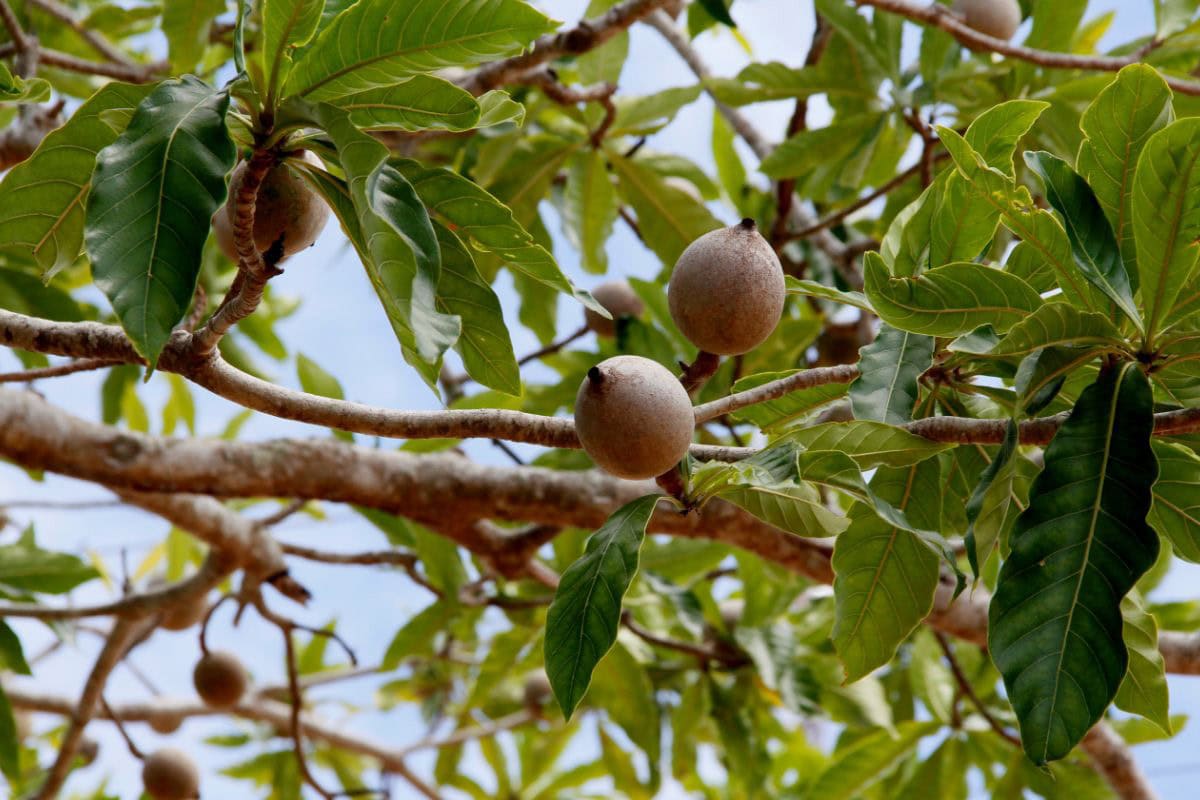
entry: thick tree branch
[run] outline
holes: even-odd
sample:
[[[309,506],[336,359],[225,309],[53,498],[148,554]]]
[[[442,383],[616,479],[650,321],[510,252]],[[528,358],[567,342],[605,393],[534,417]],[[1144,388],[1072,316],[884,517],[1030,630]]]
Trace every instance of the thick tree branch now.
[[[1087,733],[1080,746],[1090,756],[1093,766],[1105,779],[1122,800],[1157,800],[1157,796],[1126,744],[1107,722],[1102,720]]]
[[[918,5],[907,0],[855,0],[859,6],[870,6],[927,25],[940,28],[971,49],[999,54],[1045,67],[1060,69],[1115,72],[1139,61],[1142,54],[1138,53],[1131,57],[1091,56],[1040,50],[1017,45],[979,32],[969,27],[946,6],[937,3]],[[1184,80],[1164,73],[1163,77],[1174,91],[1187,95],[1200,95],[1200,82]]]

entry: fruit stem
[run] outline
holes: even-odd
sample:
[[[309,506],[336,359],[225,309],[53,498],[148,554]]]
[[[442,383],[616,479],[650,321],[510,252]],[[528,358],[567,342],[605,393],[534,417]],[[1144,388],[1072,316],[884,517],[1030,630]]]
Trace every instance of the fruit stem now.
[[[587,377],[593,386],[599,386],[603,381],[603,375],[599,368],[594,366],[587,371]]]
[[[754,219],[747,217],[748,218],[743,218],[738,226],[745,230],[750,231],[756,230],[756,223]]]
[[[688,394],[692,395],[702,387],[716,372],[720,365],[720,356],[701,350],[694,361],[689,365],[681,363],[683,370],[680,380]]]

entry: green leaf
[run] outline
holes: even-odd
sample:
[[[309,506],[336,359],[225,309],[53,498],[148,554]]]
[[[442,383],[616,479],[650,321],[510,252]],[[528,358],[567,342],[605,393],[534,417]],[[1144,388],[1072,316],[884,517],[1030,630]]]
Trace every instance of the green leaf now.
[[[779,179],[802,176],[807,180],[810,173],[823,168],[837,171],[874,145],[886,123],[887,115],[878,111],[837,120],[824,127],[801,131],[777,146],[760,164],[759,170],[772,179]]]
[[[699,6],[705,10],[714,20],[727,26],[736,28],[736,23],[730,15],[724,0],[698,0]]]
[[[798,279],[792,276],[786,276],[787,291],[792,294],[816,297],[854,307],[873,313],[874,309],[864,293],[853,291],[842,291],[811,280]]]
[[[1043,304],[1040,295],[1018,277],[984,265],[966,262],[951,264],[928,270],[915,277],[891,277],[881,256],[871,251],[864,258],[865,291],[877,313],[889,326],[913,333],[947,337],[962,335],[986,324],[1003,333],[1026,318]]]
[[[989,651],[1002,676],[1020,725],[1025,752],[1037,765],[1066,756],[1100,718],[1118,691],[1129,661],[1122,633],[1121,600],[1156,559],[1158,536],[1145,522],[1158,469],[1150,443],[1153,415],[1150,385],[1137,364],[1127,363],[1107,371],[1081,394],[1072,413],[1045,451],[1045,468],[1034,482],[1028,508],[1018,519],[1010,537],[1011,554],[1002,567],[989,612]]]
[[[1154,617],[1146,608],[1136,591],[1125,597],[1121,604],[1123,619],[1123,637],[1128,649],[1129,665],[1114,701],[1118,708],[1130,713],[1139,715],[1154,723],[1168,736],[1173,733],[1169,709],[1169,693],[1163,657],[1158,648],[1158,627]]]
[[[412,616],[397,632],[390,643],[381,662],[381,671],[388,672],[397,668],[408,658],[426,655],[431,651],[431,644],[439,632],[444,630],[457,611],[457,605],[438,600]]]
[[[31,316],[40,317],[60,321],[80,321],[84,319],[84,313],[79,304],[66,292],[56,286],[48,286],[41,280],[32,274],[14,269],[0,268],[0,308]]]
[[[979,155],[985,165],[997,170],[1010,177],[1014,176],[1014,155],[1018,143],[1031,129],[1050,104],[1042,101],[1017,99],[1008,101],[991,107],[973,121],[966,132],[965,140]]]
[[[618,97],[615,102],[616,112],[609,134],[613,136],[634,135],[645,135],[657,131],[671,121],[681,109],[698,98],[702,90],[700,85],[670,88],[648,95]]]
[[[918,536],[883,519],[869,506],[859,503],[849,511],[850,526],[835,541],[833,560],[836,613],[832,640],[845,669],[847,681],[856,681],[891,660],[897,648],[930,612],[939,581],[939,556]],[[906,468],[881,468],[869,483],[874,494],[904,513],[913,523],[936,532],[940,527],[941,468],[937,459],[929,459]]]
[[[20,639],[7,623],[0,621],[0,667],[24,675],[31,675],[32,671],[25,657]]]
[[[13,75],[6,64],[0,64],[0,103],[34,103],[43,102],[49,99],[51,87],[47,81],[35,78],[27,79]]]
[[[546,671],[563,715],[569,719],[585,694],[594,669],[615,642],[621,614],[621,601],[637,570],[639,552],[647,525],[660,496],[649,495],[631,502],[614,512],[605,523],[588,541],[584,555],[563,573],[546,621],[545,654]]]
[[[443,259],[438,288],[438,306],[445,313],[459,316],[462,320],[462,332],[454,346],[461,357],[467,373],[480,384],[514,396],[521,394],[521,376],[499,300],[495,292],[479,273],[471,254],[455,234],[440,223],[434,222]]]
[[[667,183],[666,178],[629,158],[609,153],[609,161],[618,177],[621,194],[634,209],[643,240],[668,270],[672,268],[684,249],[703,234],[721,225],[703,203],[682,189]]]
[[[48,134],[30,158],[14,166],[0,183],[0,247],[33,259],[47,277],[74,263],[83,248],[84,212],[97,152],[113,142],[119,135],[100,119],[103,113],[116,110],[132,113],[153,87],[110,82],[79,107],[61,127]]]
[[[1150,338],[1160,332],[1181,290],[1195,274],[1200,248],[1195,244],[1200,234],[1200,167],[1200,119],[1186,118],[1175,122],[1150,137],[1140,157],[1134,178],[1132,205],[1132,217],[1146,333]]]
[[[43,550],[34,543],[31,533],[27,532],[17,543],[0,547],[0,584],[22,591],[50,594],[63,594],[96,577],[98,572],[78,558],[69,554]]]
[[[414,73],[431,72],[448,67],[463,67],[513,54],[555,27],[552,21],[526,3],[515,0],[412,0],[399,6],[389,0],[359,0],[331,23],[295,63],[286,85],[286,94],[297,94],[314,101],[326,100],[376,87],[391,85]]]
[[[747,461],[734,464],[707,464],[693,474],[694,485],[703,486],[705,495],[715,495],[735,504],[756,517],[780,529],[798,536],[822,538],[836,535],[845,529],[847,522],[845,516],[834,512],[825,505],[819,492],[810,485],[783,480]]]
[[[757,404],[734,412],[733,416],[736,420],[749,422],[766,431],[782,428],[803,419],[815,410],[844,397],[849,389],[847,384],[835,383],[819,385],[789,393],[783,397]],[[744,391],[791,376],[798,371],[792,370],[784,372],[762,373],[739,379],[731,389],[735,393]]]
[[[1157,71],[1145,64],[1135,64],[1121,70],[1111,84],[1098,95],[1083,113],[1080,124],[1085,136],[1077,157],[1077,168],[1091,187],[1107,218],[1117,239],[1132,288],[1136,291],[1139,277],[1132,214],[1134,174],[1139,158],[1148,138],[1174,120],[1171,91]]]
[[[425,130],[466,131],[480,124],[481,107],[472,95],[445,79],[430,75],[415,75],[395,85],[373,88],[339,97],[333,104],[349,112],[352,123],[364,130],[393,130],[412,131]]]
[[[10,701],[4,690],[0,686],[0,771],[11,781],[15,783],[21,779],[20,756],[20,743],[19,734]]]
[[[1007,508],[997,508],[998,504],[1008,505],[1012,497],[1011,489],[1016,453],[1019,441],[1019,428],[1015,419],[1009,421],[1002,444],[980,476],[965,507],[967,530],[964,540],[969,564],[975,577],[980,578],[981,567],[986,562],[997,542],[1001,529],[992,522],[1005,520]],[[977,531],[976,527],[982,517],[984,524]]]
[[[297,354],[296,360],[297,374],[301,387],[305,392],[321,396],[340,400],[344,399],[344,392],[340,383],[334,376],[326,371],[313,361],[303,354]]]
[[[533,236],[514,218],[511,210],[495,197],[470,180],[448,169],[425,167],[417,162],[394,158],[391,163],[409,180],[429,210],[447,222],[457,235],[467,238],[478,249],[494,254],[505,261],[512,269],[546,286],[574,297],[594,310],[602,308],[586,293],[576,289],[547,250],[535,241]]]
[[[1154,6],[1156,25],[1156,39],[1162,40],[1186,30],[1196,12],[1197,6],[1196,0],[1154,0]]]
[[[161,83],[138,107],[127,130],[98,154],[87,203],[85,237],[95,283],[108,297],[131,341],[153,368],[175,325],[183,319],[192,300],[212,215],[226,197],[225,175],[233,165],[237,153],[224,123],[230,98],[191,76]]]
[[[650,763],[655,765],[659,762],[661,743],[661,721],[655,697],[655,687],[646,667],[637,661],[627,648],[617,643],[595,670],[590,690],[592,704],[603,709],[608,718],[623,728],[633,742],[645,752]]]
[[[1084,312],[1069,304],[1049,302],[1045,304],[1025,320],[1012,327],[1000,342],[986,349],[980,348],[965,340],[960,340],[951,345],[953,351],[998,357],[1023,356],[1043,348],[1062,346],[1092,346],[1117,350],[1123,343],[1123,338],[1108,317],[1098,313]]]
[[[176,74],[190,72],[201,59],[208,45],[211,26],[214,19],[226,11],[226,0],[164,0],[161,26],[168,40],[168,50],[172,69]]]
[[[904,758],[914,751],[920,739],[937,731],[942,725],[937,722],[924,722],[906,721],[896,725],[894,731],[884,728],[873,731],[863,736],[850,745],[836,752],[830,763],[812,782],[803,796],[807,800],[854,800],[883,778]]]
[[[952,444],[936,442],[892,425],[873,421],[858,420],[844,423],[827,423],[797,430],[788,434],[786,440],[812,451],[839,451],[849,456],[864,470],[883,466],[904,467],[917,463],[952,448]]]
[[[325,0],[265,0],[262,4],[262,35],[263,61],[266,68],[267,96],[275,100],[277,89],[286,78],[291,66],[293,52],[308,43],[316,33],[325,7]]]
[[[851,405],[855,418],[901,425],[911,421],[918,394],[918,378],[931,366],[934,349],[934,338],[899,330],[883,323],[874,342],[861,348],[859,365],[860,375],[851,385],[849,392]]]
[[[1160,471],[1153,490],[1154,502],[1149,519],[1154,528],[1169,541],[1175,555],[1191,563],[1200,563],[1200,497],[1195,487],[1200,484],[1200,457],[1184,445],[1154,440],[1153,447]]]
[[[565,229],[572,244],[578,250],[583,268],[589,272],[603,275],[608,269],[606,246],[618,213],[616,193],[603,155],[595,150],[586,150],[573,157],[564,192],[562,209]]]
[[[437,239],[424,205],[407,179],[387,162],[388,149],[352,124],[347,113],[326,104],[316,109],[315,116],[332,139],[344,170],[360,238],[360,255],[402,348],[406,361],[416,368],[431,387],[436,383],[442,355],[462,332],[460,320],[437,311],[436,294],[440,271],[440,252]],[[343,212],[334,207],[340,218]]]
[[[1076,263],[1086,279],[1113,301],[1120,310],[1140,327],[1141,320],[1134,302],[1133,293],[1118,243],[1094,193],[1086,181],[1063,160],[1047,152],[1025,152],[1025,162],[1043,181],[1047,200],[1062,217]]]

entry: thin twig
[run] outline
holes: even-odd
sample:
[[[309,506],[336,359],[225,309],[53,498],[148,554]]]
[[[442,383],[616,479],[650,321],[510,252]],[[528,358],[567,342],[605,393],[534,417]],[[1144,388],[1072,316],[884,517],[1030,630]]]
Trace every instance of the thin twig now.
[[[67,25],[99,54],[110,61],[130,67],[138,66],[124,53],[98,32],[90,29],[74,15],[71,9],[54,0],[26,0],[29,4],[44,11]]]
[[[953,651],[952,646],[945,634],[939,631],[933,631],[934,635],[941,648],[961,693],[967,698],[992,729],[996,733],[1015,747],[1021,748],[1021,742],[1019,738],[1004,727],[991,713],[975,691],[973,686],[963,671]]]
[[[75,360],[65,364],[57,365],[14,372],[0,373],[0,383],[19,383],[30,382],[41,379],[59,377],[84,372],[102,369],[122,363],[118,360],[101,358]]]
[[[401,748],[397,754],[401,758],[423,750],[448,748],[474,740],[492,737],[499,733],[513,729],[537,720],[537,715],[528,710],[522,710],[481,725],[460,729],[442,738],[427,738]]]
[[[636,636],[653,645],[683,653],[695,657],[703,663],[718,663],[729,668],[734,668],[746,665],[750,662],[744,655],[734,652],[721,653],[716,650],[693,644],[659,636],[645,628],[635,621],[629,611],[623,611],[621,618],[622,625]]]
[[[26,33],[20,24],[13,10],[7,0],[0,0],[0,20],[8,32],[14,48],[17,53],[23,53],[36,46],[36,41]]]
[[[125,744],[132,755],[139,760],[143,760],[145,756],[132,739],[126,729],[120,717],[113,714],[111,708],[101,694],[100,702],[100,706],[106,717],[112,720]]]

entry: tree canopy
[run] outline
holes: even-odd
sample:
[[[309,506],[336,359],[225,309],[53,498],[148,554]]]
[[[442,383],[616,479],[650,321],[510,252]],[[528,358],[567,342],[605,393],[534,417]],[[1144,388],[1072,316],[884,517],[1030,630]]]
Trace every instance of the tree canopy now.
[[[1167,675],[1200,675],[1200,600],[1162,600],[1160,586],[1200,554],[1200,22],[1196,0],[1143,2],[1154,32],[1131,39],[1083,0],[819,0],[789,6],[778,22],[813,34],[788,62],[754,60],[734,76],[713,72],[693,40],[742,36],[731,0],[591,0],[580,22],[560,23],[526,0],[190,0],[113,4],[98,0],[0,0],[0,346],[0,453],[7,487],[71,477],[170,528],[134,560],[59,546],[38,527],[46,509],[89,515],[75,499],[0,502],[0,771],[11,797],[107,799],[138,785],[154,800],[210,795],[214,778],[253,797],[400,796],[474,798],[653,797],[666,789],[704,798],[1154,797],[1132,747],[1178,735],[1189,710],[1170,703]],[[288,325],[314,325],[288,279],[311,265],[323,234],[346,245],[379,306],[376,366],[428,395],[433,411],[368,405],[346,397],[344,364],[315,362],[289,342]],[[662,59],[681,59],[695,80],[639,95],[622,88],[632,28],[652,30]],[[183,643],[173,664],[197,696],[109,690],[160,635]],[[673,148],[670,122],[703,97],[712,102],[711,153],[697,161]],[[325,576],[374,572],[421,603],[398,617]],[[97,728],[115,729],[126,746],[112,780],[91,770]],[[45,389],[92,376],[99,391],[86,418]],[[638,278],[612,251],[614,237],[631,235],[656,274]],[[243,427],[261,417],[296,422],[292,438],[257,437]],[[341,547],[333,514],[374,538],[372,550]],[[785,105],[786,130],[762,129],[753,107]],[[256,635],[254,654],[226,642],[232,621]],[[55,653],[75,647],[73,684],[63,685]],[[344,634],[349,615],[378,634],[366,642]],[[274,675],[245,666],[277,646]],[[217,719],[203,743],[186,733],[200,718]],[[324,337],[360,312],[347,304]],[[345,687],[372,680],[368,700]]]

